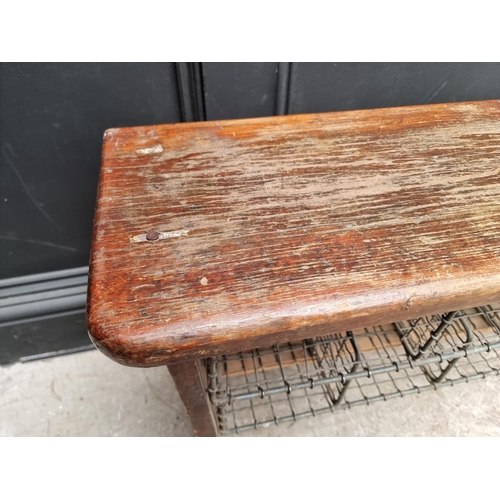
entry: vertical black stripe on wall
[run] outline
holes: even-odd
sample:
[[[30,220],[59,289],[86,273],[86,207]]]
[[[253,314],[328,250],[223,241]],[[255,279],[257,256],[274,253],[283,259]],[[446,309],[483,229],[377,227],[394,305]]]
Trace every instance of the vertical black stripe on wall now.
[[[202,67],[201,63],[193,62],[180,62],[176,64],[177,77],[183,121],[187,122],[198,121],[202,121],[206,120],[205,103],[203,77]]]
[[[292,63],[288,62],[279,62],[278,65],[277,94],[276,99],[276,115],[285,115],[289,113],[291,72],[292,72]]]

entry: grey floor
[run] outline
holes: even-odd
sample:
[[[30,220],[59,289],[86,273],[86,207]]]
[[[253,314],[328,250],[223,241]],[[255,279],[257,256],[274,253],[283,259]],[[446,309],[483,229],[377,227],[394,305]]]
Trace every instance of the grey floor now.
[[[47,360],[0,367],[0,436],[192,436],[192,431],[166,367],[143,369],[125,367],[112,362],[96,350]],[[244,436],[500,436],[500,376],[422,394],[351,409],[279,426],[245,433]]]

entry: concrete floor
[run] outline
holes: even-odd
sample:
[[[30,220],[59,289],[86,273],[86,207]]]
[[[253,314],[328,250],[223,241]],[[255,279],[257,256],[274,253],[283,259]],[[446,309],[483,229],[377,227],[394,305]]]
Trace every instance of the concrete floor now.
[[[125,367],[112,362],[96,350],[47,360],[0,367],[0,436],[192,436],[192,431],[171,378],[165,368],[138,369]],[[245,433],[244,436],[500,436],[500,377],[491,377],[487,379],[417,395],[338,412],[296,422]]]

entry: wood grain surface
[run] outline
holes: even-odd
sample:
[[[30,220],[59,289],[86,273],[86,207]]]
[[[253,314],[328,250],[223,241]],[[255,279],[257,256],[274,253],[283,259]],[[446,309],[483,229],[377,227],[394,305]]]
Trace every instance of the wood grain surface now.
[[[213,122],[113,129],[105,133],[92,251],[88,303],[88,330],[97,347],[120,363],[150,367],[194,356],[205,356],[394,321],[500,300],[500,101],[475,102]]]

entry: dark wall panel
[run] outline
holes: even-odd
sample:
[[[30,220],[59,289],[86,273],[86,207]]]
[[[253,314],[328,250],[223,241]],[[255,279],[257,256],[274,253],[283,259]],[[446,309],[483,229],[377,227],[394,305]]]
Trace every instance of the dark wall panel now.
[[[181,121],[175,64],[100,64],[96,63],[36,64],[10,64],[0,64],[0,256],[0,278],[10,277],[87,265],[103,134],[105,128]]]
[[[301,113],[374,108],[446,102],[493,99],[500,98],[500,64],[484,63],[293,63],[290,74],[288,109],[288,113]]]
[[[212,120],[265,116],[275,115],[276,105],[276,95],[278,72],[278,63],[202,63],[205,98],[206,120]]]
[[[92,345],[86,330],[86,321],[84,311],[76,314],[6,326],[0,329],[0,365],[10,364],[31,356],[35,357],[52,352],[86,348],[90,349]]]

